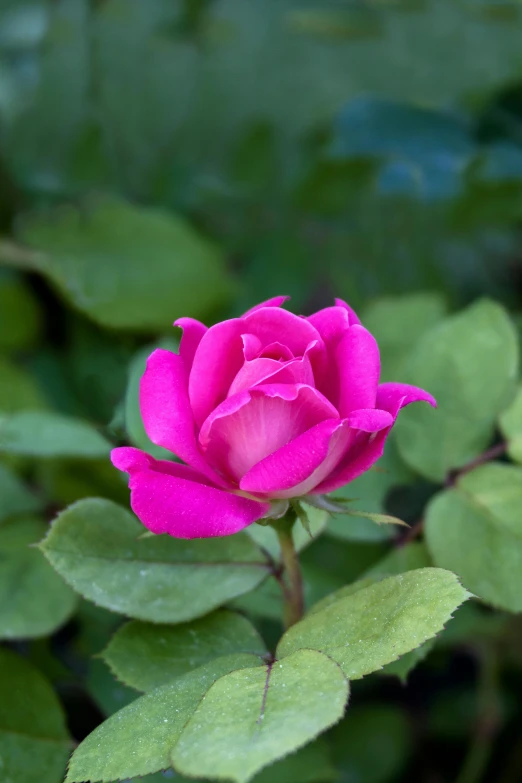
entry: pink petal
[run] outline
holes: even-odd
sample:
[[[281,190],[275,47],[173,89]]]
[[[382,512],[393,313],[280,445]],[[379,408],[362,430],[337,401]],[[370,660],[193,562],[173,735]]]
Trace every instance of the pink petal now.
[[[400,409],[412,403],[421,401],[428,402],[431,406],[436,408],[437,404],[435,398],[427,392],[417,387],[406,384],[391,382],[382,384],[378,387],[377,394],[377,406],[392,413],[395,418]]]
[[[374,337],[363,326],[355,325],[347,330],[338,345],[335,352],[340,378],[339,401],[338,406],[341,417],[345,417],[353,410],[375,407],[377,390],[380,372],[380,359],[378,346]]]
[[[387,411],[375,409],[352,411],[344,421],[349,425],[350,440],[346,444],[342,454],[335,464],[331,464],[330,470],[326,473],[322,470],[319,480],[308,491],[313,494],[332,491],[327,487],[337,488],[344,485],[361,473],[368,469],[373,463],[381,455],[385,440],[394,422],[394,417]],[[376,449],[377,457],[372,448],[373,444],[377,444]],[[352,477],[345,480],[346,474]]]
[[[293,359],[287,362],[283,362],[272,359],[260,358],[245,363],[232,383],[228,397],[260,384],[268,382],[279,384],[301,384],[314,385],[314,376],[309,358],[306,352],[301,359]]]
[[[280,363],[279,369],[264,381],[264,384],[268,383],[273,384],[296,384],[314,386],[314,374],[308,352],[305,352],[304,356],[298,359],[294,359],[283,364]]]
[[[372,436],[365,436],[361,433],[356,443],[350,449],[345,457],[334,472],[314,490],[314,494],[330,492],[347,484],[369,469],[383,454],[386,439],[401,408],[413,402],[424,401],[436,407],[435,399],[428,393],[416,387],[398,383],[386,383],[379,387],[377,397],[377,404],[382,407],[381,414],[386,412],[392,417],[392,423]]]
[[[277,296],[267,300],[253,307],[244,313],[244,317],[262,308],[269,307],[281,307],[284,303],[290,299],[290,296]]]
[[[244,317],[243,320],[247,328],[243,330],[258,336],[264,347],[275,342],[280,342],[289,348],[295,357],[302,356],[310,343],[317,340],[322,343],[321,337],[315,328],[307,319],[299,317],[285,310],[272,307],[264,307]]]
[[[183,360],[188,374],[192,366],[194,356],[197,348],[203,336],[207,332],[207,327],[202,323],[195,319],[187,317],[177,319],[173,325],[180,327],[183,331],[182,337],[180,343],[179,354]]]
[[[171,451],[185,462],[209,477],[217,484],[223,486],[224,482],[206,463],[201,453],[195,436],[193,416],[189,401],[187,389],[187,375],[184,363],[181,357],[167,350],[157,349],[148,358],[145,372],[140,382],[140,408],[146,432],[152,442]]]
[[[327,348],[335,347],[348,329],[350,325],[350,321],[349,314],[345,308],[336,306],[325,308],[309,316],[307,320],[317,329],[324,341]]]
[[[322,494],[331,492],[351,482],[371,468],[374,464],[383,454],[385,442],[391,427],[382,430],[373,436],[366,435],[350,448],[348,453],[333,472],[321,483],[315,487],[311,494]]]
[[[277,359],[275,360],[287,361],[295,357],[288,347],[278,342],[273,342],[261,349],[259,353],[259,357]]]
[[[351,435],[347,420],[331,419],[319,423],[290,442],[254,465],[241,480],[240,488],[247,492],[273,498],[291,498],[309,493],[315,486],[328,476],[338,463],[349,445]]]
[[[250,330],[245,327],[242,319],[233,319],[218,323],[207,331],[200,342],[195,354],[189,378],[189,397],[196,423],[199,427],[216,405],[226,398],[230,385],[242,366],[244,360],[242,335]]]
[[[246,361],[250,361],[259,357],[262,349],[262,343],[258,338],[251,334],[246,333],[241,335],[243,346],[243,356]],[[269,358],[275,358],[274,356]]]
[[[345,308],[339,307],[328,307],[313,314],[307,318],[319,332],[324,342],[327,360],[325,364],[316,368],[316,387],[329,399],[336,404],[339,399],[339,389],[340,385],[339,370],[335,356],[335,351],[339,342],[349,328],[349,314]]]
[[[245,333],[241,336],[243,344],[243,356],[246,361],[251,361],[257,358],[268,358],[280,361],[287,361],[294,358],[294,354],[290,351],[288,347],[278,342],[271,343],[268,345],[264,346],[259,338],[249,333]]]
[[[241,391],[246,390],[268,378],[281,369],[281,362],[275,359],[261,358],[257,358],[250,361],[245,362],[233,381],[228,392],[228,397],[235,395]]]
[[[157,460],[145,452],[133,447],[119,447],[112,450],[111,455],[112,464],[119,470],[131,474],[142,470],[153,469],[161,470],[164,473],[177,477],[198,482],[211,486],[209,479],[189,466],[174,462],[170,462],[165,460]]]
[[[132,470],[142,470],[146,469],[151,465],[153,458],[148,454],[134,447],[119,447],[112,450],[110,456],[112,464],[119,470],[128,473]]]
[[[347,420],[351,429],[358,430],[367,433],[372,433],[377,432],[385,428],[393,425],[394,421],[394,416],[387,410],[373,409],[362,409],[354,411],[348,415]]]
[[[339,298],[335,298],[335,304],[337,307],[341,307],[347,310],[348,314],[349,314],[350,326],[356,325],[360,325],[360,320],[354,310],[343,300]]]
[[[272,384],[262,385],[229,398],[214,410],[202,426],[200,434],[200,443],[209,462],[231,478],[237,481],[255,464],[321,421],[338,417],[337,411],[317,390],[309,386],[297,384]]]
[[[200,483],[194,478],[195,472],[185,466],[155,460],[147,455],[140,456],[120,453],[132,451],[129,449],[117,449],[113,454],[113,462],[130,473],[131,505],[134,512],[146,527],[156,534],[166,533],[175,537],[188,539],[232,535],[268,513],[270,507],[268,503],[259,502],[218,489],[205,483]]]

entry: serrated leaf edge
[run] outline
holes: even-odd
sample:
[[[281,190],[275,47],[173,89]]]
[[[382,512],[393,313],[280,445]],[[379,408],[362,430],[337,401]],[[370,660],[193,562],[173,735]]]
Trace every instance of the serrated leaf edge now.
[[[272,764],[277,762],[294,754],[313,741],[323,733],[328,730],[341,721],[344,716],[351,695],[349,681],[347,676],[342,669],[338,662],[325,652],[316,650],[312,648],[299,648],[315,652],[328,659],[339,669],[347,687],[347,694],[342,713],[339,717],[317,732],[313,737],[298,745],[292,750],[276,758],[272,759],[266,764],[258,768],[255,772],[248,776],[232,778],[235,783],[248,783],[261,771]],[[194,712],[186,723],[175,744],[169,752],[173,770],[186,777],[197,780],[201,777],[177,769],[172,759],[173,752],[177,744],[179,743],[188,724],[193,718],[198,708],[212,688],[222,679],[234,673],[230,672],[215,680],[202,698]],[[211,780],[222,780],[229,781],[232,779],[228,776],[221,775],[215,776]],[[281,659],[275,659],[268,665],[271,670]],[[266,698],[267,689],[263,697]],[[86,783],[77,781],[72,783]],[[295,650],[293,654],[299,651]]]
[[[361,679],[369,674],[382,670],[384,666],[394,662],[410,652],[416,649],[427,641],[437,637],[446,627],[448,622],[453,619],[454,613],[463,603],[471,598],[477,598],[464,587],[458,575],[448,569],[434,567],[438,570],[446,571],[454,576],[457,583],[462,589],[464,593],[462,600],[460,602],[451,612],[443,623],[442,627],[436,632],[420,640],[418,644],[385,662],[380,666],[374,669],[371,669],[356,676],[353,676],[348,673],[344,672],[345,676],[349,681],[354,680]],[[323,654],[328,655],[325,652],[311,647],[302,647],[296,649],[307,649],[314,650]],[[393,578],[395,576],[401,576],[399,574],[388,576],[384,576],[383,579],[379,579],[375,584],[389,578]],[[413,573],[414,571],[425,570],[423,569],[414,569],[403,573]],[[356,593],[354,593],[338,600],[344,600],[349,598]],[[360,590],[369,589],[373,585],[368,585],[364,587]],[[304,620],[311,615],[307,614]],[[294,649],[290,655],[297,651]],[[328,606],[332,606],[334,602]],[[279,646],[281,639],[278,644]],[[288,656],[283,656],[284,658]]]

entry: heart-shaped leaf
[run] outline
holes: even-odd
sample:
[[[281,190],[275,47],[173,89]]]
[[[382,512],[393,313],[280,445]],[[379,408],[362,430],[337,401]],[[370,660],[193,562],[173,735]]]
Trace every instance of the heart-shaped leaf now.
[[[195,777],[231,779],[240,783],[245,783],[269,763],[292,752],[338,721],[342,717],[348,695],[348,683],[337,664],[327,657],[313,650],[301,650],[285,659],[267,666],[233,672],[219,679],[210,689],[187,724],[171,754],[173,766],[183,774]]]
[[[92,732],[78,747],[71,758],[66,783],[73,783],[123,780],[135,776],[142,776],[171,766],[170,753],[201,699],[215,680],[235,670],[249,666],[258,667],[260,659],[256,656],[246,655],[235,655],[217,659],[208,665],[177,679],[171,684],[160,687],[139,698],[112,716]]]

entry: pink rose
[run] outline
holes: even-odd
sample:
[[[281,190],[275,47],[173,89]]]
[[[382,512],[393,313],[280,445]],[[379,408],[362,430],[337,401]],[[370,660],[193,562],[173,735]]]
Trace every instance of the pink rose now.
[[[418,388],[398,383],[379,384],[380,361],[377,343],[343,300],[308,317],[300,317],[280,308],[287,297],[278,297],[261,304],[239,317],[208,327],[190,318],[181,318],[175,323],[183,329],[179,355],[159,348],[150,355],[141,383],[140,403],[145,429],[152,442],[175,453],[186,464],[157,460],[136,448],[124,447],[112,450],[113,465],[130,474],[131,504],[136,515],[150,531],[185,538],[231,535],[270,513],[273,501],[331,492],[363,474],[382,454],[385,441],[401,407],[418,400],[436,404],[431,395]]]

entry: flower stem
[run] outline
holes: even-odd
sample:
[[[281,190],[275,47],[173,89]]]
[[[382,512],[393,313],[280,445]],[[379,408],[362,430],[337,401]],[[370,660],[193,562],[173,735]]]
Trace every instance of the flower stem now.
[[[294,545],[292,530],[295,520],[295,515],[288,515],[273,526],[276,530],[280,546],[282,561],[287,581],[287,588],[284,592],[284,624],[287,629],[300,620],[304,612],[304,604],[303,581],[298,555]]]
[[[504,441],[491,447],[463,466],[450,472],[447,477],[445,483],[445,487],[452,487],[461,476],[486,463],[504,455],[508,447],[508,443]]]

